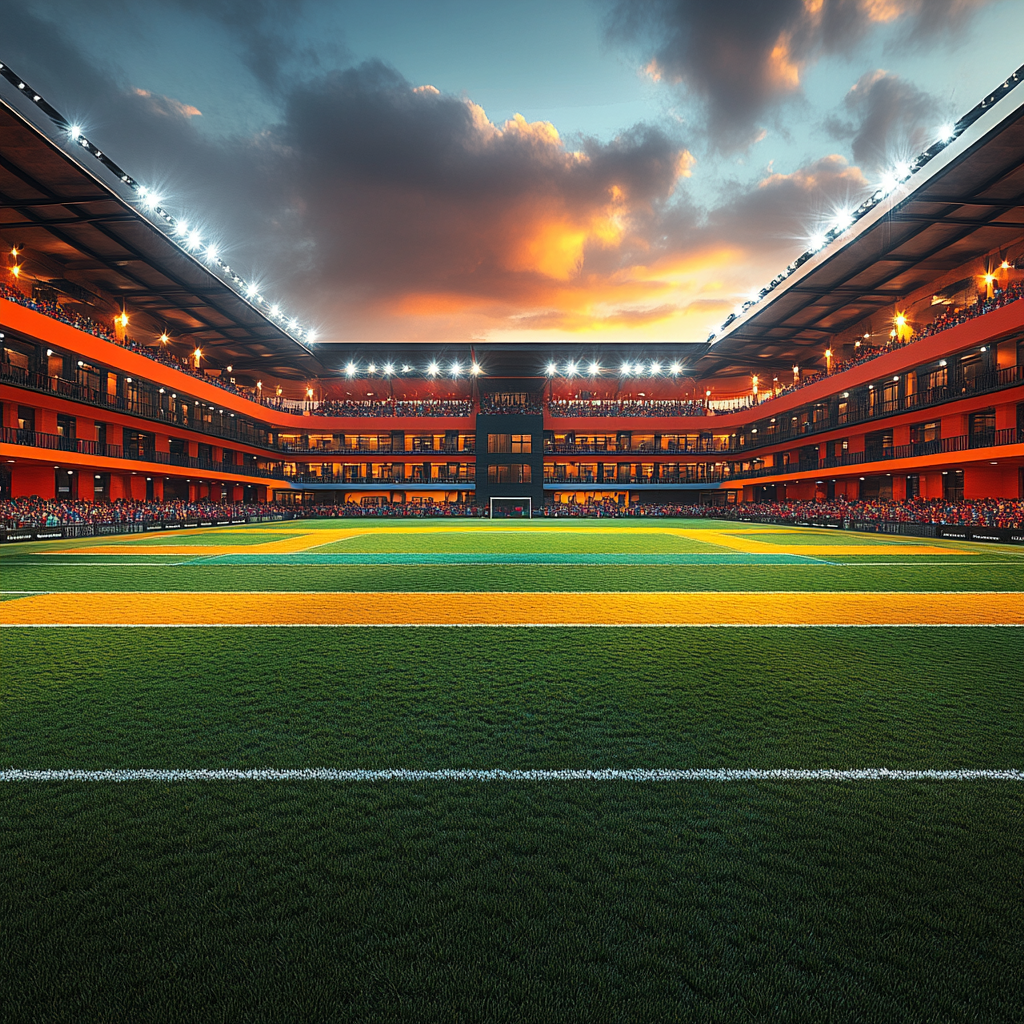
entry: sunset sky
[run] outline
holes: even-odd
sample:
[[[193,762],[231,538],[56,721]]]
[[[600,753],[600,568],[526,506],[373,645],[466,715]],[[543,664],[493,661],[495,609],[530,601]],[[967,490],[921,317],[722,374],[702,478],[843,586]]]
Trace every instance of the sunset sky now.
[[[2,0],[0,58],[85,129],[91,140],[164,197],[164,207],[201,225],[232,264],[318,330],[322,341],[468,341],[473,339],[698,342],[741,301],[775,275],[840,208],[858,203],[892,163],[929,146],[939,125],[957,118],[1024,61],[1024,4],[1018,0],[631,0],[502,3],[304,0],[28,0]]]

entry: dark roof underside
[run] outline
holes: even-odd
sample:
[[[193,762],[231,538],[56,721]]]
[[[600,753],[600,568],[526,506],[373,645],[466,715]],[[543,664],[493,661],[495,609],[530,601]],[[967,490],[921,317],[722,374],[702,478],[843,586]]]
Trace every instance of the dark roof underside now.
[[[816,362],[825,344],[885,307],[891,307],[928,283],[995,249],[1020,245],[1024,230],[1024,106],[1020,106],[947,166],[923,182],[907,199],[836,251],[834,255],[781,293],[706,351],[699,364],[702,375],[749,371],[759,366]]]
[[[7,246],[25,246],[30,276],[54,281],[63,302],[75,295],[82,313],[106,320],[111,308],[99,296],[107,297],[135,312],[149,315],[175,338],[202,346],[217,363],[232,364],[237,371],[249,371],[299,380],[323,373],[319,362],[192,257],[187,254],[105,184],[81,166],[6,102],[0,99],[0,240]]]

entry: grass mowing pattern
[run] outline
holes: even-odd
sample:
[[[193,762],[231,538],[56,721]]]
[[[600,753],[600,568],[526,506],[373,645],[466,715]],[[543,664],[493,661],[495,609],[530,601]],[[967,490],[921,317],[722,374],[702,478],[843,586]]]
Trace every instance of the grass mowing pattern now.
[[[1015,1020],[1021,1001],[1021,795],[1013,784],[759,784],[652,786],[623,784],[312,786],[297,784],[0,786],[0,1005],[12,1021],[287,1021]],[[678,629],[159,631],[6,629],[0,639],[0,761],[20,767],[450,767],[1022,767],[1024,631],[1005,629],[838,630]],[[1021,590],[1021,562],[1010,549],[948,544],[950,555],[915,559],[852,553],[842,559],[883,565],[210,565],[96,565],[112,557],[39,555],[54,548],[35,545],[1,551],[4,590],[765,590],[769,602],[788,590]],[[412,535],[397,531],[388,543],[400,554]]]

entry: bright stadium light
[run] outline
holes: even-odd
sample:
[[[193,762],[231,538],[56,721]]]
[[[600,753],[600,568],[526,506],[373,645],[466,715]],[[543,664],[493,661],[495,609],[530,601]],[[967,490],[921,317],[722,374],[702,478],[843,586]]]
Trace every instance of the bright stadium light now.
[[[277,318],[280,314],[280,309],[277,304],[273,304],[270,308],[269,312],[271,316]]]
[[[674,361],[670,366],[670,373],[674,375],[681,373],[682,369],[682,365],[678,361]]]
[[[471,366],[470,372],[474,376],[479,376],[482,372],[482,368],[478,363],[474,361]]]
[[[845,230],[853,223],[853,214],[848,208],[838,211],[833,221],[833,227],[841,232]]]
[[[599,363],[593,360],[589,365],[589,373],[592,375],[599,375],[601,372],[601,367]]]
[[[406,373],[410,372],[411,368],[412,367],[408,364],[402,364],[402,373]]]
[[[809,251],[816,252],[823,248],[827,243],[827,236],[825,232],[819,231],[810,236],[808,243]]]
[[[194,229],[189,232],[186,242],[186,247],[190,250],[197,250],[202,244],[200,233]]]
[[[658,375],[661,371],[661,366],[660,362],[652,361],[650,365],[650,375]]]
[[[641,361],[637,361],[634,366],[633,371],[635,375],[641,375],[643,372],[643,365]]]
[[[254,297],[257,294],[258,288],[256,284],[251,281],[246,287],[246,296],[250,298]]]
[[[577,365],[575,361],[569,360],[566,365],[566,375],[571,378],[575,376],[577,371]]]
[[[439,371],[439,364],[435,361],[431,361],[428,366],[427,371],[428,375],[433,377],[437,375]]]
[[[547,376],[555,376],[557,373],[557,365],[554,361],[548,363],[547,370]]]
[[[209,261],[217,261],[218,251],[218,247],[214,242],[207,245],[205,256]]]
[[[951,123],[946,123],[937,130],[937,134],[940,142],[945,143],[952,141],[955,136],[955,126]]]
[[[461,364],[457,361],[454,361],[451,365],[451,373],[453,377],[458,377],[462,370]]]
[[[77,142],[82,134],[82,128],[77,124],[73,124],[69,127],[68,132],[71,138]]]
[[[354,376],[357,371],[357,367],[354,362],[350,361],[346,367],[346,375],[350,377]]]
[[[384,364],[383,371],[385,375],[391,375],[394,371],[394,367],[392,363],[389,362]]]
[[[895,166],[895,172],[897,176],[901,181],[909,177],[912,171],[912,168],[910,163],[906,161],[899,161]]]
[[[624,361],[620,367],[620,371],[623,376],[629,376],[632,370],[632,364],[628,361]]]
[[[377,368],[375,363],[372,362],[367,365],[367,373],[371,374],[375,373]]]

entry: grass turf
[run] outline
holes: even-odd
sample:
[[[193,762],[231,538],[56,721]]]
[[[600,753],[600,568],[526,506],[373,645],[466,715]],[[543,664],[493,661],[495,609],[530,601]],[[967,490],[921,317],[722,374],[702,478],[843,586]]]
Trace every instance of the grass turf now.
[[[1021,1003],[1021,795],[1009,784],[367,784],[29,784],[0,787],[0,1006],[12,1021],[286,1021],[1015,1020]],[[0,764],[22,767],[1024,767],[1022,675],[1024,629],[627,630],[5,630],[0,642]],[[1020,590],[1020,563],[1009,550],[951,544],[949,557],[860,557],[883,565],[497,566],[105,565],[36,545],[0,552],[4,590],[880,590],[915,590]],[[396,533],[389,550],[402,551],[410,536]]]

